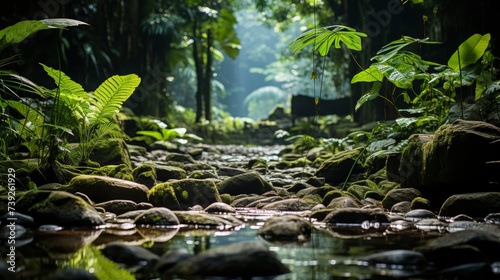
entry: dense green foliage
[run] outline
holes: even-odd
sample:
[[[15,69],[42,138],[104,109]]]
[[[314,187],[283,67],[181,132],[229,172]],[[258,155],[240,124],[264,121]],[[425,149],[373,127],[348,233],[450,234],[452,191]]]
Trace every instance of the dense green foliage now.
[[[107,137],[125,137],[114,117],[121,108],[123,104],[132,94],[139,85],[141,79],[135,74],[121,76],[117,75],[111,77],[104,81],[94,92],[86,92],[81,85],[75,82],[63,72],[42,64],[43,68],[56,85],[56,89],[49,89],[39,86],[31,81],[8,70],[3,70],[3,75],[8,78],[4,84],[1,97],[2,113],[6,119],[2,124],[3,128],[2,158],[10,158],[9,147],[23,146],[27,148],[31,157],[39,157],[39,166],[43,169],[69,153],[73,163],[85,164],[88,160],[93,147],[97,141],[106,140]],[[20,22],[1,31],[3,46],[19,42],[34,32],[45,29],[79,25],[83,23],[69,19],[56,19],[58,20],[28,21]],[[68,146],[69,140],[76,141],[77,145]],[[13,58],[6,58],[7,65]]]

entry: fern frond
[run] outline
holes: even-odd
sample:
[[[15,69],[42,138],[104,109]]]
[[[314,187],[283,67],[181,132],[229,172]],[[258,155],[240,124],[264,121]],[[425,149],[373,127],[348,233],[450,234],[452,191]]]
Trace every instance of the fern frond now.
[[[54,69],[41,63],[40,63],[48,75],[53,79],[55,83],[59,88],[61,94],[70,94],[78,96],[82,98],[87,98],[88,95],[81,85],[74,81],[62,71]],[[50,96],[53,97],[55,96]]]
[[[74,81],[62,71],[54,69],[48,66],[41,64],[44,69],[47,73],[54,81],[58,87],[58,90],[48,91],[50,90],[44,91],[48,96],[53,98],[57,98],[65,104],[63,107],[67,108],[74,115],[76,120],[80,120],[85,117],[86,114],[90,112],[90,96],[83,88],[80,84]],[[63,110],[58,112],[64,112]]]
[[[140,83],[141,79],[135,74],[128,74],[130,75],[120,76],[116,75],[109,78],[98,87],[93,94],[93,98],[91,102],[95,107],[93,119],[89,121],[92,123],[98,123],[105,122],[112,118],[115,113],[119,111],[125,101],[129,98]]]

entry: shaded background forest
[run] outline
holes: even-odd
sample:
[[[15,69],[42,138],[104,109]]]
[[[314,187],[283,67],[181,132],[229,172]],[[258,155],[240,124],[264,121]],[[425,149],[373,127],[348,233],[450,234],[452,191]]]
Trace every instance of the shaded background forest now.
[[[444,44],[423,48],[417,51],[430,60],[444,64],[460,43],[474,33],[491,33],[495,55],[500,27],[494,15],[493,1],[450,0],[444,1],[390,1],[288,0],[283,1],[265,0],[188,0],[184,1],[140,0],[42,0],[38,1],[10,1],[9,5],[3,4],[0,22],[0,29],[22,20],[65,17],[84,21],[90,25],[57,32],[41,33],[2,53],[7,56],[19,53],[21,60],[13,69],[41,85],[52,87],[38,62],[60,69],[89,90],[94,89],[110,75],[135,73],[142,78],[142,83],[125,105],[136,114],[172,119],[176,113],[175,106],[180,105],[192,109],[195,114],[194,122],[210,121],[225,115],[259,118],[264,104],[286,103],[291,94],[314,95],[310,77],[312,69],[317,68],[324,76],[322,97],[333,99],[342,96],[352,96],[354,101],[366,91],[361,85],[351,85],[349,81],[358,69],[345,51],[330,53],[326,64],[313,64],[312,55],[307,53],[293,54],[287,44],[302,32],[315,26],[346,25],[368,34],[361,51],[354,54],[364,67],[382,46],[404,35],[419,38],[427,37]],[[361,123],[390,117],[384,111],[382,101],[370,103],[355,115]]]

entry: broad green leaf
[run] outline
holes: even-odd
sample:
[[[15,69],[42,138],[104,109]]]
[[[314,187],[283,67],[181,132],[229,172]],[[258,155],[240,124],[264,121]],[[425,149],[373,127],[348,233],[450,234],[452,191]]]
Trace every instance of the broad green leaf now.
[[[9,45],[19,43],[32,34],[45,29],[50,29],[47,25],[40,21],[36,20],[28,20],[22,21],[17,23],[13,25],[0,30],[0,38],[2,39],[0,42],[0,51]]]
[[[197,142],[203,142],[203,138],[195,134],[194,134],[189,133],[184,135],[184,138]]]
[[[371,66],[370,67],[358,73],[354,76],[353,77],[351,81],[352,84],[359,82],[382,82],[383,78],[383,75],[377,67]]]
[[[307,46],[313,44],[313,49],[319,51],[320,55],[325,56],[327,55],[332,45],[338,49],[341,47],[341,42],[349,49],[358,51],[362,50],[361,37],[367,37],[366,33],[358,32],[353,28],[339,25],[334,25],[329,27],[317,28],[304,32],[289,44],[289,48],[294,52],[298,52]]]
[[[414,69],[411,65],[405,64],[396,64],[396,67],[392,65],[384,64],[380,64],[372,64],[381,72],[382,72],[387,79],[396,86],[400,88],[406,89],[411,88],[415,73]]]
[[[374,82],[370,91],[365,94],[359,98],[355,107],[355,111],[356,111],[366,102],[370,100],[372,100],[379,96],[379,92],[381,88],[382,84],[381,82]]]
[[[77,20],[62,18],[56,19],[30,20],[21,21],[13,25],[0,30],[0,51],[11,44],[15,44],[19,43],[25,39],[29,36],[41,30],[53,28],[63,28],[71,26],[84,25],[88,24]]]
[[[416,43],[427,44],[440,44],[440,42],[432,41],[428,41],[428,38],[420,39],[413,38],[409,36],[403,36],[401,39],[395,40],[391,42],[383,47],[377,52],[377,56],[373,57],[372,60],[376,60],[380,62],[384,62],[396,55],[400,51],[404,48],[408,46]]]
[[[471,64],[475,63],[482,57],[488,46],[491,37],[489,33],[485,34],[486,35],[475,34],[470,37],[464,42],[460,45],[458,49],[450,58],[447,65],[455,71],[458,71]]]
[[[408,118],[398,118],[395,120],[398,125],[402,128],[404,129],[408,128],[412,125],[417,122],[417,118],[415,117],[410,117]]]
[[[378,140],[374,141],[369,144],[368,149],[369,152],[374,152],[381,149],[385,149],[390,146],[396,143],[396,140],[391,138],[387,139]]]
[[[416,121],[417,126],[421,127],[429,125],[429,123],[433,122],[437,123],[438,121],[438,119],[434,116],[421,116],[417,118],[417,123]]]
[[[155,131],[137,131],[136,134],[140,135],[149,136],[153,138],[158,141],[163,139],[163,136],[161,132]]]
[[[168,141],[179,137],[183,137],[187,131],[187,129],[185,128],[176,128],[170,129],[164,128],[161,130],[163,137],[162,141],[163,140]]]

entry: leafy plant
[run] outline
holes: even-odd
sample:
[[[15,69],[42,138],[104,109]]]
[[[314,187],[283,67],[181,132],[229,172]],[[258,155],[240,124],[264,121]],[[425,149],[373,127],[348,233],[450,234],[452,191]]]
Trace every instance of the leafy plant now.
[[[142,80],[135,74],[124,75],[122,76],[116,75],[111,77],[106,80],[93,92],[86,92],[81,85],[75,82],[60,70],[56,70],[52,68],[42,64],[43,68],[47,73],[58,85],[57,89],[45,91],[52,97],[58,97],[56,100],[52,118],[59,127],[67,127],[75,131],[79,142],[76,150],[72,157],[82,164],[87,162],[92,151],[94,144],[98,141],[104,140],[108,137],[125,137],[114,118],[115,114],[119,111],[123,104],[133,93]]]
[[[41,105],[43,104],[36,99],[22,96],[44,97],[42,89],[28,79],[6,68],[13,63],[17,63],[19,55],[8,57],[0,60],[0,133],[1,137],[0,146],[0,158],[5,159],[10,159],[10,154],[7,148],[12,148],[16,152],[20,145],[26,145],[31,152],[39,151],[43,152],[37,154],[50,153],[53,151],[57,151],[59,146],[56,138],[52,138],[53,141],[43,141],[41,140],[49,138],[46,129],[49,121],[48,115],[41,111]],[[41,30],[54,29],[63,29],[68,27],[88,24],[77,20],[61,18],[58,19],[28,20],[19,22],[13,25],[0,30],[0,53],[8,47],[21,42],[31,35]],[[22,116],[17,116],[18,112]],[[44,132],[47,137],[43,137]]]
[[[186,128],[174,128],[168,129],[168,125],[159,120],[149,120],[149,122],[157,125],[157,130],[145,130],[137,131],[136,134],[150,137],[158,141],[167,141],[174,142],[178,144],[186,144],[190,140],[194,142],[202,142],[203,140],[202,138],[194,134],[188,134]]]
[[[355,109],[357,110],[367,101],[380,97],[385,99],[393,108],[400,118],[404,110],[397,108],[394,100],[401,95],[411,108],[405,112],[419,114],[419,120],[410,119],[406,121],[422,123],[426,122],[434,126],[443,122],[447,115],[450,103],[455,101],[458,88],[476,83],[476,88],[481,89],[479,95],[476,91],[476,99],[481,95],[485,86],[478,77],[483,77],[482,81],[491,82],[491,75],[475,65],[486,52],[490,38],[489,34],[483,35],[475,34],[460,45],[458,49],[450,58],[447,66],[425,60],[415,53],[403,50],[405,48],[413,44],[438,44],[438,42],[432,42],[425,39],[421,40],[405,36],[386,45],[371,59],[377,61],[371,64],[369,68],[358,73],[352,78],[351,83],[364,82],[372,82],[372,89],[361,97],[358,101]],[[392,88],[390,95],[385,96],[380,93],[384,81],[388,81]],[[421,86],[417,90],[414,84],[417,80]],[[433,66],[435,71],[430,70]]]

